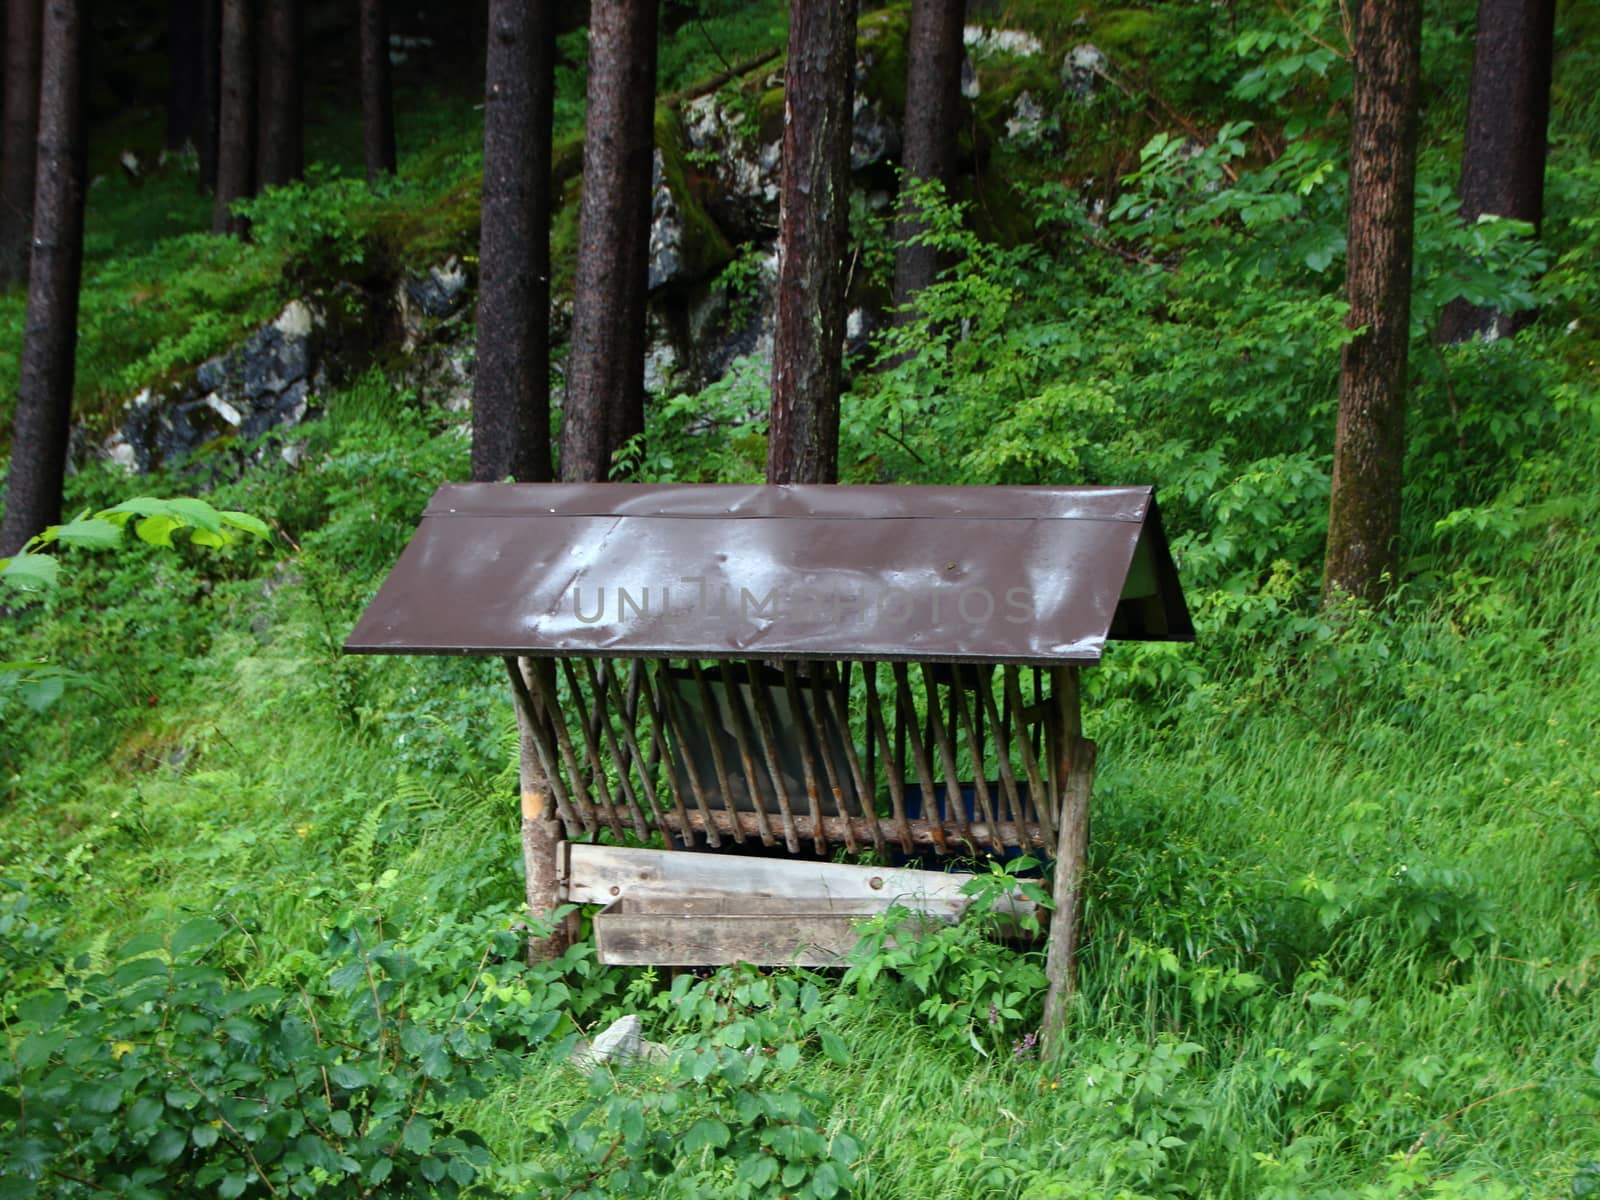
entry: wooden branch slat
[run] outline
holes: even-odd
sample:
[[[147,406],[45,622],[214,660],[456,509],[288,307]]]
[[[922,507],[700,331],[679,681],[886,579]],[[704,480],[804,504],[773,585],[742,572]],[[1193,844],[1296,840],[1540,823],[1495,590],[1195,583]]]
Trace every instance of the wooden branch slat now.
[[[567,683],[572,706],[576,716],[590,770],[595,792],[599,798],[600,808],[615,837],[621,842],[623,836],[622,825],[613,801],[600,755],[596,728],[570,658],[561,658],[560,666]]]
[[[1003,670],[1004,686],[1012,709],[1017,715],[1019,737],[1017,741],[1028,780],[1032,805],[1044,832],[1046,846],[1055,845],[1055,810],[1047,794],[1040,766],[1031,741],[1032,731],[1023,716],[1023,706],[1017,667],[1007,666]]]
[[[809,717],[814,730],[818,755],[823,765],[826,785],[834,798],[834,808],[840,815],[848,815],[848,809],[844,802],[842,781],[828,745],[828,725],[825,700],[822,693],[826,686],[820,664],[813,664],[810,686],[800,685],[809,706]],[[859,851],[848,822],[845,827],[847,851],[853,855]]]
[[[964,800],[961,794],[959,774],[954,744],[941,714],[937,686],[931,670],[925,665],[922,670],[927,703],[927,714],[931,736],[939,752],[946,779],[945,823],[953,827],[954,835],[973,846]]]
[[[783,680],[797,728],[794,732],[800,738],[803,775],[811,814],[815,822],[813,836],[817,853],[825,855],[828,851],[828,844],[823,832],[820,791],[815,768],[812,741],[808,734],[805,706],[799,694],[796,669],[793,661],[785,661],[782,665]]]
[[[964,735],[974,768],[974,787],[977,809],[991,829],[996,828],[995,812],[989,790],[982,749],[962,682],[957,678],[951,681],[952,707],[955,711],[957,721]],[[995,846],[995,850],[1003,852],[1004,846]]]
[[[583,777],[583,773],[576,756],[554,691],[538,670],[531,673],[532,690],[540,706],[553,717],[549,724],[553,729],[561,761],[565,766],[572,791],[571,797],[587,831],[593,833],[598,825]]]
[[[900,762],[892,755],[887,729],[877,688],[877,664],[864,664],[864,672],[870,745],[877,741],[887,775],[894,827],[904,852],[911,853],[912,841],[905,810],[904,775]]]
[[[874,799],[875,793],[870,791],[859,761],[848,719],[848,691],[842,698],[839,689],[825,686],[823,692],[836,728],[840,734],[848,767],[856,793],[858,810],[863,818],[869,821],[874,847],[881,853],[885,845],[881,822],[877,819]],[[841,815],[847,811],[842,803],[840,809]]]
[[[735,807],[730,779],[717,728],[717,710],[701,664],[698,659],[690,659],[689,664],[705,718],[705,731],[711,754],[714,772],[721,795],[723,808],[728,809]],[[742,845],[745,839],[742,830],[735,826],[734,835],[736,843]]]
[[[665,662],[661,661],[656,672],[657,696],[666,716],[668,727],[679,750],[678,760],[681,762],[697,807],[708,818],[705,828],[708,844],[713,848],[720,848],[721,841],[715,827],[709,823],[710,805],[693,759],[692,748],[685,732],[674,689]],[[669,776],[675,775],[674,764],[670,761],[667,765]]]
[[[558,816],[570,836],[579,829],[589,832],[593,831],[592,825],[582,822],[576,815],[558,769],[554,747],[548,744],[549,728],[531,694],[526,680],[515,657],[507,656],[504,660],[512,683],[514,700],[522,711],[526,728],[532,737],[536,754],[556,802]]]
[[[756,728],[780,810],[784,828],[785,845],[789,853],[799,853],[799,840],[798,829],[780,763],[770,706],[757,663],[752,661],[746,665],[751,684],[750,690],[756,716]]]
[[[821,841],[842,844],[845,840],[845,825],[849,824],[858,840],[870,839],[869,821],[854,817],[824,816],[817,822],[806,813],[794,816],[797,833],[804,838],[820,837]],[[1005,822],[991,835],[989,827],[980,823],[970,826],[971,835],[980,843],[1037,848],[1044,846],[1042,830],[1037,823],[1026,823],[1019,832],[1015,826]],[[909,835],[913,844],[939,847],[945,845],[945,832],[937,819],[911,818],[906,822]],[[758,830],[755,814],[743,812],[732,814],[717,811],[712,817],[719,829],[730,833],[734,819],[750,835]],[[699,830],[704,822],[698,812],[691,812],[688,818],[689,829]],[[670,813],[666,815],[667,828],[675,832],[680,830],[681,824],[676,814]]]
[[[609,673],[606,680],[610,697],[618,710],[628,715],[621,723],[623,740],[634,766],[639,774],[640,788],[644,793],[650,813],[651,825],[661,828],[661,810],[651,768],[640,748],[634,723],[639,696],[638,679],[639,660],[634,660],[630,672],[629,695],[623,695],[620,680],[616,672]]]
[[[923,793],[923,809],[925,814],[936,813],[936,796],[932,769],[925,746],[916,727],[914,702],[912,698],[906,665],[902,663],[895,663],[890,666],[896,683],[897,715],[899,727],[908,737],[913,759]],[[943,824],[937,818],[934,822],[935,832],[935,844],[941,854],[948,852]]]
[[[1026,818],[1017,788],[1017,783],[1010,759],[1011,749],[1009,736],[997,736],[996,745],[997,769],[1000,778],[1002,795],[1008,805],[1010,820],[1018,823]],[[985,721],[997,731],[1001,728],[992,686],[992,669],[981,667],[977,671],[977,690]]]
[[[628,809],[636,835],[642,842],[649,839],[649,827],[632,785],[629,762],[620,745],[610,715],[609,707],[613,702],[613,688],[607,686],[615,681],[616,673],[608,669],[608,663],[603,661],[597,666],[593,659],[585,658],[583,662],[594,700],[596,711],[604,714],[600,726],[603,739],[618,777],[619,785]],[[630,727],[625,724],[623,729],[628,732]]]
[[[762,798],[759,769],[751,742],[751,735],[743,700],[737,682],[733,677],[731,663],[724,666],[724,694],[728,719],[736,740],[753,810],[758,819],[758,831],[764,846],[773,846],[776,840]],[[752,677],[750,685],[752,690],[758,685]]]
[[[666,703],[663,688],[666,665],[664,660],[655,660],[656,668],[644,670],[647,676],[640,694],[651,719],[654,730],[654,744],[651,756],[659,763],[663,757],[667,758],[665,775],[679,821],[677,828],[681,830],[689,849],[693,848],[692,832],[677,775],[666,752],[667,720],[662,711]]]

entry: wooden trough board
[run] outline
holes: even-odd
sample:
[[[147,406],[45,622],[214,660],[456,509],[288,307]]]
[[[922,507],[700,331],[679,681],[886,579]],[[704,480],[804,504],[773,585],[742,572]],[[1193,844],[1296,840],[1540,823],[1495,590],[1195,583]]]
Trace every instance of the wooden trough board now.
[[[605,906],[595,919],[598,959],[613,965],[715,965],[741,961],[761,965],[837,966],[857,943],[856,923],[898,905],[939,920],[955,920],[970,901],[960,890],[974,875],[676,851],[664,851],[568,843],[565,855],[567,900]],[[999,910],[1017,917],[1034,911],[1034,904],[1014,894]]]

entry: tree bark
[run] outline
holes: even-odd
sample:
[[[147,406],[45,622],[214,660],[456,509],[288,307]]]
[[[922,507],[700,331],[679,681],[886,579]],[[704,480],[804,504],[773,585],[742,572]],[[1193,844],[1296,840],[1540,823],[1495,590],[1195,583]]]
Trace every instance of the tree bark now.
[[[303,114],[302,81],[303,0],[267,0],[262,14],[260,95],[258,107],[258,146],[259,186],[280,186],[300,179],[303,173]]]
[[[1556,0],[1479,0],[1477,31],[1460,186],[1462,219],[1470,224],[1486,213],[1530,222],[1538,233],[1542,217]],[[1447,307],[1440,324],[1439,341],[1449,344],[1467,341],[1475,335],[1491,338],[1511,335],[1534,318],[1532,310],[1504,315],[1458,298]]]
[[[1348,326],[1359,331],[1343,350],[1324,586],[1325,603],[1346,594],[1374,601],[1383,595],[1398,571],[1413,240],[1413,223],[1420,57],[1421,0],[1364,0],[1356,17],[1347,266]]]
[[[74,376],[74,359],[82,251],[85,143],[82,115],[82,32],[79,0],[46,0],[43,17],[37,175],[33,208],[36,215],[30,269],[30,280],[6,508],[0,527],[0,557],[15,554],[29,539],[60,519]]]
[[[386,0],[360,0],[360,50],[364,151],[368,185],[375,185],[382,174],[396,173],[397,157],[389,51],[389,33]]]
[[[902,200],[894,232],[896,251],[893,302],[897,310],[896,323],[905,323],[916,315],[908,306],[917,293],[934,282],[944,262],[935,247],[911,244],[911,239],[927,227],[905,194],[907,185],[918,181],[938,181],[948,187],[954,177],[959,116],[964,0],[914,0],[911,19],[903,144]]]
[[[220,52],[221,99],[219,113],[216,192],[212,231],[243,237],[248,235],[248,220],[230,211],[233,203],[255,194],[255,140],[256,76],[254,10],[250,0],[222,0]]]
[[[32,238],[40,90],[40,48],[41,0],[8,0],[6,8],[3,116],[3,140],[0,144],[0,291],[26,281]]]
[[[653,151],[657,7],[653,0],[595,0],[591,14],[587,112],[573,318],[561,441],[561,478],[570,481],[607,479],[614,454],[624,436],[642,427],[644,330]]]
[[[518,0],[491,0],[486,63],[485,131],[476,362],[474,372],[472,479],[546,481],[552,478],[549,438],[549,344],[551,153],[555,47],[552,15],[546,5],[528,5]]]
[[[506,657],[506,665],[512,680],[519,733],[519,771],[522,851],[525,870],[525,892],[530,918],[536,920],[562,903],[560,850],[563,834],[547,776],[538,757],[533,723],[538,720],[548,728],[550,717],[539,706],[528,681],[535,671],[543,672],[549,693],[555,693],[554,661],[549,659]],[[526,956],[531,963],[558,957],[573,941],[571,923],[558,923],[547,937],[529,937]]]
[[[780,209],[778,297],[767,468],[769,483],[838,481],[839,400],[845,304],[849,180],[856,0],[792,0],[787,68]]]

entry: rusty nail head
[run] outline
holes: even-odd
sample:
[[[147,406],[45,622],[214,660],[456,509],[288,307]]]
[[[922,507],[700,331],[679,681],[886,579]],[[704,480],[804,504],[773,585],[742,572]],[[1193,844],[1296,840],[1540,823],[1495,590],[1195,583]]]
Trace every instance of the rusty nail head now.
[[[881,890],[884,885],[884,881],[882,877],[878,876],[870,877],[869,886],[874,890]]]

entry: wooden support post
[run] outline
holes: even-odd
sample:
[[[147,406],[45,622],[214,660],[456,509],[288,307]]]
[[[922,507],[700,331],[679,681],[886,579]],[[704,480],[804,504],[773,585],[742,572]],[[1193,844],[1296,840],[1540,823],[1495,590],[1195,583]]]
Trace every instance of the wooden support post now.
[[[1050,927],[1046,967],[1048,983],[1042,1029],[1044,1054],[1048,1059],[1062,1049],[1070,1004],[1076,989],[1076,966],[1084,868],[1086,860],[1090,798],[1097,746],[1082,737],[1077,667],[1052,668],[1052,714],[1055,731],[1052,773],[1061,780],[1059,791],[1061,800],[1053,891],[1055,912]]]
[[[508,657],[505,664],[522,686],[514,688],[519,734],[519,775],[521,799],[521,840],[525,870],[525,889],[530,918],[537,921],[563,903],[560,854],[563,832],[553,799],[553,791],[538,752],[535,723],[550,719],[532,699],[528,679],[537,671],[552,671],[549,690],[553,692],[553,664],[548,660]],[[545,937],[529,937],[526,954],[530,963],[559,957],[571,942],[570,923],[561,922]]]

